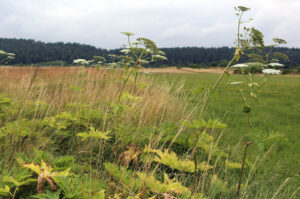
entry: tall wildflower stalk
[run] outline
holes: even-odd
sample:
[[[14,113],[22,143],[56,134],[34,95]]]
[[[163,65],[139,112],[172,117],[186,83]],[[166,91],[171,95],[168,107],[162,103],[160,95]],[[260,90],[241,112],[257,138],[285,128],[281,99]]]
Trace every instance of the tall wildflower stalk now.
[[[206,91],[206,94],[204,95],[203,104],[202,104],[199,116],[199,120],[202,120],[204,113],[204,111],[206,108],[210,97],[215,91],[219,85],[222,79],[223,79],[226,73],[227,75],[234,61],[239,61],[240,58],[243,54],[243,47],[241,43],[240,35],[241,24],[243,23],[242,19],[243,13],[249,10],[250,9],[245,7],[239,6],[239,7],[235,9],[238,11],[237,15],[239,16],[238,21],[238,28],[236,49],[234,54],[232,58],[228,63],[224,70],[224,71],[218,78],[214,85],[210,90]],[[192,155],[194,160],[195,168],[197,168],[197,161],[198,163],[197,156],[197,149],[198,141],[200,134],[200,132],[196,137],[192,151]],[[195,177],[197,180],[198,176],[198,172],[195,172]]]
[[[125,56],[121,65],[121,67],[125,68],[126,71],[130,70],[129,71],[126,77],[123,81],[120,92],[118,96],[118,100],[119,102],[123,92],[123,91],[130,78],[133,74],[134,77],[133,84],[133,94],[135,94],[136,90],[137,80],[139,69],[143,69],[143,65],[147,65],[151,62],[153,62],[161,60],[166,60],[165,53],[159,50],[156,45],[152,40],[145,38],[138,38],[134,41],[131,41],[131,38],[134,34],[130,32],[122,32],[123,35],[127,36],[127,45],[124,46],[126,47],[120,51],[125,55],[123,56]]]

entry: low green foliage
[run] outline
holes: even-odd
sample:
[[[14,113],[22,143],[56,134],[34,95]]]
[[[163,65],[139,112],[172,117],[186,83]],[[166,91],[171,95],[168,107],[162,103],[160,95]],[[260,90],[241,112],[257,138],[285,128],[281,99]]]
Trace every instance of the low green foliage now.
[[[82,137],[81,141],[83,141],[87,139],[88,138],[108,140],[112,137],[107,136],[110,132],[111,131],[104,132],[98,131],[94,129],[96,128],[90,127],[90,131],[88,132],[86,132],[78,133],[77,136]]]
[[[174,152],[170,152],[167,150],[164,151],[156,150],[146,147],[144,150],[144,152],[149,153],[149,152],[154,153],[157,155],[152,159],[146,161],[154,161],[167,166],[171,168],[171,169],[175,169],[179,171],[186,172],[195,172],[195,165],[193,161],[187,160],[180,160]],[[202,163],[198,163],[197,168],[198,169],[202,171],[208,170],[213,168],[213,166],[209,165],[205,162],[200,162]]]

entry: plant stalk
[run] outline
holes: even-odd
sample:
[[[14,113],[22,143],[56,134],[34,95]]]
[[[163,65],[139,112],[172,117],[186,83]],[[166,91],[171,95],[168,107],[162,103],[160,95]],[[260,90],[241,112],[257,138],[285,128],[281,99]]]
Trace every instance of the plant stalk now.
[[[242,185],[242,180],[244,172],[245,164],[246,163],[247,149],[253,142],[247,142],[244,147],[244,153],[243,157],[242,166],[240,174],[239,183],[238,181],[238,186],[236,194],[237,198],[238,197],[240,193],[241,183]]]

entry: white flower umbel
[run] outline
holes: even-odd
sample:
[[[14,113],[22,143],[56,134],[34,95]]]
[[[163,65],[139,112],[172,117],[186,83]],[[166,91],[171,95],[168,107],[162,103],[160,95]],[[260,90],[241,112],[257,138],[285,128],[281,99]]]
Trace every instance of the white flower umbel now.
[[[273,75],[277,75],[281,73],[281,71],[280,70],[272,69],[265,69],[261,71],[265,74]]]
[[[153,53],[151,49],[147,48],[145,51],[148,53]]]
[[[130,52],[130,50],[128,49],[123,49],[119,52],[126,54],[129,54]]]
[[[152,60],[167,60],[167,57],[160,55],[152,55]]]
[[[129,43],[132,45],[135,46],[142,44],[141,43],[140,41],[134,41]]]
[[[235,68],[241,68],[248,67],[248,65],[246,64],[236,64],[230,67]]]
[[[241,81],[238,82],[232,82],[229,84],[234,85],[244,83]]]
[[[284,65],[279,63],[270,63],[267,65],[274,67],[284,67]]]
[[[82,63],[80,64],[85,63],[86,63],[88,62],[84,59],[77,59],[72,61],[74,62],[73,63],[78,64]]]

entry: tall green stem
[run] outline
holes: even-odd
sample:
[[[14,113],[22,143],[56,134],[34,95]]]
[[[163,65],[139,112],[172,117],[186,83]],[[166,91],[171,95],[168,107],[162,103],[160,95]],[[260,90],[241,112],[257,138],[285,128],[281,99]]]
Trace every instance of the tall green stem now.
[[[137,70],[135,74],[134,81],[133,94],[135,94],[136,86],[137,79],[138,73],[138,68],[136,67],[139,67],[140,63],[139,63],[141,58],[143,57],[145,51],[144,49],[138,58],[137,57],[136,63],[134,67],[135,68],[137,68]]]
[[[224,76],[228,71],[228,70],[237,56],[237,54],[235,54],[231,60],[227,65],[223,73],[221,74],[216,82],[213,87],[211,91],[206,93],[208,94],[204,95],[204,102],[202,106],[202,108],[200,114],[200,120],[203,117],[204,111],[207,105],[208,101],[208,100],[210,96],[216,89],[220,83]],[[192,150],[192,154],[191,154],[194,160],[195,170],[195,178],[197,181],[198,176],[197,167],[197,152],[198,142],[200,134],[200,131],[196,136],[194,145]]]
[[[137,79],[138,73],[138,69],[135,74],[134,81],[134,83],[133,94],[135,94],[136,86]]]
[[[120,101],[120,99],[124,89],[132,73],[137,66],[138,64],[139,59],[140,59],[143,54],[142,52],[141,54],[137,59],[135,65],[133,66],[133,70],[130,71],[123,84],[120,91],[118,98],[118,104]],[[135,92],[135,87],[137,75],[137,71],[136,70],[135,81],[134,86],[134,90]]]
[[[241,185],[244,171],[246,160],[247,152],[247,148],[253,143],[251,142],[247,142],[244,147],[244,153],[243,157],[242,166],[240,174],[239,183],[238,181],[238,186],[236,194],[237,198],[239,196],[240,192]]]
[[[228,70],[232,64],[235,59],[236,59],[237,55],[235,54],[231,60],[227,65],[224,71],[219,77],[212,89],[211,92],[212,93],[213,93],[219,84],[220,82],[223,78],[226,72],[227,74]]]
[[[240,49],[240,26],[242,22],[241,20],[243,15],[243,11],[240,15],[238,22],[238,34],[237,32],[238,40],[237,45]]]
[[[124,89],[133,71],[134,70],[131,70],[125,80],[122,86],[118,96],[118,104],[120,101],[120,99],[122,95]]]

